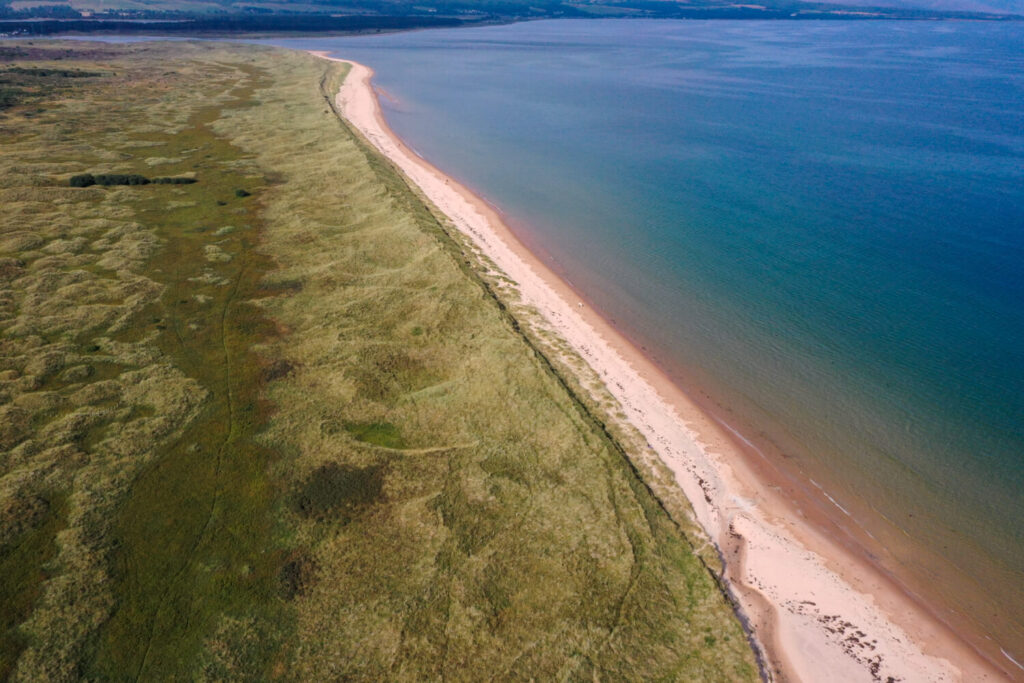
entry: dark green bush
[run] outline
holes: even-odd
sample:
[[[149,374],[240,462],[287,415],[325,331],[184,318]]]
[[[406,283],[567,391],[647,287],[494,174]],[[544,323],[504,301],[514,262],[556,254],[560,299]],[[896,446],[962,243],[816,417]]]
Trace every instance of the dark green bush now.
[[[150,179],[138,174],[103,174],[95,175],[86,173],[72,176],[69,181],[70,186],[75,187],[87,187],[93,185],[111,186],[126,185],[145,185],[151,183]]]
[[[236,197],[242,198],[246,197],[251,196],[251,193],[243,189],[236,189],[235,192]]]
[[[151,182],[155,184],[192,184],[197,182],[197,178],[185,177],[159,177],[152,179]]]
[[[107,186],[124,185],[145,185],[150,183],[150,180],[144,176],[137,174],[104,174],[95,176],[96,184]]]
[[[7,74],[34,77],[43,78],[55,77],[66,78],[75,78],[96,77],[104,75],[102,73],[74,70],[37,68],[15,66],[4,69],[0,74]]]
[[[0,87],[0,110],[12,107],[16,105],[20,102],[24,92],[20,89],[9,87]]]

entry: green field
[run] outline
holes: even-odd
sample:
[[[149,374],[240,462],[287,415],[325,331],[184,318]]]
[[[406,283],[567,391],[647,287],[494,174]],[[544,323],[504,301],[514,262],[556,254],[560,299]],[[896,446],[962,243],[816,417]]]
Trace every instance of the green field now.
[[[326,97],[343,78],[342,67],[291,51],[209,44],[109,44],[0,42],[0,676],[16,680],[205,679],[397,680],[566,679],[746,680],[758,678],[753,651],[715,579],[716,557],[695,531],[681,498],[632,433],[610,416],[615,406],[584,391],[558,341],[531,329],[528,313],[502,302],[500,282],[395,173],[335,116]],[[70,177],[84,173],[196,178],[194,183],[69,187]]]

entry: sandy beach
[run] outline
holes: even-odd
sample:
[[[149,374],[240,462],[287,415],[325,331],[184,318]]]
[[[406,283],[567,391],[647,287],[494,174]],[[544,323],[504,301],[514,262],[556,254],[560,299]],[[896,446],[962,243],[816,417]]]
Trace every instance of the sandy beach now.
[[[725,558],[727,580],[765,655],[774,680],[825,681],[989,681],[1008,679],[1018,673],[999,669],[858,553],[830,519],[799,501],[758,448],[695,403],[636,348],[520,243],[494,208],[413,152],[387,127],[371,82],[373,71],[350,61],[352,69],[337,96],[337,107],[350,124],[390,161],[507,277],[515,282],[520,304],[532,309],[589,364],[621,406],[622,411],[669,468],[693,507],[695,518]]]

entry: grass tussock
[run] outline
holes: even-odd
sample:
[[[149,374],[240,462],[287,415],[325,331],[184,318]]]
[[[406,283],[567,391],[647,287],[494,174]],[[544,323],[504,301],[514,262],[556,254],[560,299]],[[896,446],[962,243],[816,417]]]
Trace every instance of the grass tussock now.
[[[692,544],[591,405],[496,298],[478,263],[389,166],[337,120],[324,98],[345,70],[297,52],[206,44],[78,46],[38,43],[29,51],[0,51],[0,74],[59,82],[0,113],[5,143],[0,148],[0,465],[0,673],[16,680],[117,678],[421,680],[499,678],[734,680],[756,678],[756,666],[741,629]],[[202,178],[199,183],[68,187],[74,174],[150,176],[154,168],[166,178]]]

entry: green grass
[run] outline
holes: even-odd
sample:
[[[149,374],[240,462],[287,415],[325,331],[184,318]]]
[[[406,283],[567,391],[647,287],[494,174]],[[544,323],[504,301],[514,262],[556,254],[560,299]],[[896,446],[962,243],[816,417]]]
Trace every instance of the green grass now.
[[[211,132],[208,125],[230,107],[246,106],[254,85],[260,84],[258,72],[243,67],[244,85],[229,92],[232,99],[222,108],[200,109],[177,135],[154,138],[165,142],[158,150],[162,156],[184,159],[176,165],[198,167],[204,181],[182,194],[195,204],[167,211],[167,198],[156,193],[136,200],[136,214],[146,225],[155,225],[166,244],[149,266],[162,271],[156,277],[167,286],[159,316],[165,327],[156,340],[163,353],[210,391],[205,408],[185,432],[156,457],[153,467],[140,474],[123,504],[115,528],[122,549],[115,553],[116,577],[121,585],[139,587],[125,595],[104,628],[88,674],[112,679],[126,671],[141,676],[174,672],[186,676],[222,614],[251,612],[256,605],[265,619],[280,619],[275,599],[280,556],[267,540],[272,534],[275,498],[265,470],[275,454],[255,444],[251,438],[263,419],[259,403],[260,359],[249,350],[271,326],[248,300],[258,296],[259,283],[269,260],[252,250],[258,238],[251,229],[221,236],[208,227],[259,221],[254,209],[233,199],[235,185],[253,179],[229,165],[245,157],[235,148]],[[277,654],[273,648],[261,648],[248,665],[261,672]],[[195,280],[210,272],[224,282],[198,285]]]
[[[614,423],[506,301],[476,260],[391,167],[337,120],[324,96],[338,86],[345,70],[297,52],[216,45],[89,47],[35,42],[29,57],[8,51],[17,69],[53,71],[46,50],[61,56],[60,67],[104,75],[61,80],[58,97],[9,108],[0,122],[9,141],[0,150],[0,425],[0,510],[48,510],[0,530],[0,615],[0,670],[26,680],[69,678],[395,680],[503,678],[733,680],[756,678],[756,661],[708,566],[714,566],[680,504],[621,426]],[[196,184],[68,188],[70,175],[114,173],[197,177]]]
[[[0,603],[6,607],[0,612],[0,678],[6,679],[10,673],[17,656],[26,644],[24,635],[16,630],[17,626],[29,616],[46,577],[46,566],[56,552],[55,536],[63,526],[66,502],[62,495],[41,495],[28,499],[24,498],[3,510],[6,524],[17,525],[16,529],[5,529],[4,543],[0,545]]]
[[[356,423],[346,425],[346,429],[357,441],[373,444],[387,448],[400,449],[405,447],[405,442],[398,428],[388,422],[374,422],[370,423]]]
[[[141,362],[108,363],[78,374],[95,386],[114,381],[124,393],[142,366],[160,375],[164,361],[203,390],[203,399],[180,428],[156,438],[146,433],[138,446],[145,456],[130,464],[131,482],[103,481],[103,493],[117,500],[108,514],[100,547],[86,549],[90,558],[109,575],[112,584],[100,599],[116,602],[100,629],[91,628],[73,642],[51,644],[73,650],[67,653],[47,652],[38,670],[50,674],[74,669],[102,678],[191,671],[220,615],[262,605],[264,613],[277,615],[277,574],[281,560],[265,540],[273,526],[275,499],[264,470],[272,454],[251,441],[263,411],[258,395],[263,361],[248,350],[269,328],[258,308],[244,302],[256,295],[270,260],[254,251],[258,204],[243,207],[234,190],[240,185],[263,182],[237,165],[245,155],[209,130],[209,122],[219,117],[223,107],[207,107],[197,92],[193,109],[174,132],[126,129],[108,137],[104,151],[127,157],[134,145],[144,144],[146,157],[119,163],[117,170],[144,171],[152,158],[177,160],[159,164],[161,171],[201,173],[205,182],[180,189],[168,186],[76,191],[97,214],[130,218],[135,225],[145,226],[156,248],[126,273],[121,263],[84,262],[71,272],[80,281],[88,271],[95,281],[144,276],[155,294],[131,311],[117,328],[67,325],[62,335],[90,353],[101,353],[105,346],[131,345],[133,354],[150,356]],[[136,420],[174,418],[159,406],[141,404],[119,419],[99,421],[73,442],[93,462],[125,447],[117,437]],[[248,105],[253,87],[260,84],[257,72],[244,64],[235,69],[208,65],[206,89],[221,91],[240,74],[245,86],[226,90],[224,107]],[[92,132],[87,110],[60,123],[83,125],[82,137]],[[138,105],[123,101],[121,114],[148,123]],[[205,229],[230,223],[251,226],[232,234]],[[47,218],[44,207],[24,202],[36,221]],[[184,389],[171,383],[152,387],[158,405],[163,390]],[[36,410],[36,424],[41,428],[55,416]],[[261,648],[262,663],[275,653]],[[62,389],[47,377],[45,389]],[[118,404],[93,400],[91,406]],[[83,533],[97,532],[85,524]]]

